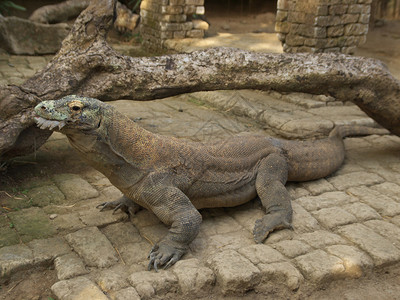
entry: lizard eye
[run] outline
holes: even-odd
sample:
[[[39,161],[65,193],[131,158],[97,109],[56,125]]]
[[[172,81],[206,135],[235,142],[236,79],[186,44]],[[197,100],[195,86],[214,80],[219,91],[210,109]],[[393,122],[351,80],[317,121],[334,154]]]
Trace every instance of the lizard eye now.
[[[78,106],[77,106],[73,106],[72,109],[74,111],[78,111],[82,108]]]

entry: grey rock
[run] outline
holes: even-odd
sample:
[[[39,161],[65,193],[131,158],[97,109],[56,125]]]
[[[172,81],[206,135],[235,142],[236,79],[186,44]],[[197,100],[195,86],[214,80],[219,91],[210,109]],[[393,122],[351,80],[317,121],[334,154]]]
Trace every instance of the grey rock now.
[[[99,227],[114,223],[121,221],[127,220],[128,219],[128,215],[124,212],[120,211],[114,214],[112,210],[108,210],[100,212],[94,205],[94,206],[95,207],[84,210],[79,211],[79,217],[82,222],[83,223],[88,226],[99,226]]]
[[[81,176],[74,174],[59,174],[54,176],[54,179],[59,188],[67,198],[68,200],[76,202],[77,201],[92,198],[99,196],[99,192],[95,189],[85,180]]]
[[[371,220],[363,223],[365,225],[384,237],[386,238],[393,243],[396,247],[400,249],[400,228],[397,226],[386,221],[382,220]]]
[[[60,300],[87,300],[91,299],[102,300],[106,300],[109,298],[91,281],[85,277],[77,277],[72,279],[59,281],[52,286],[51,289],[55,296]]]
[[[177,290],[178,285],[178,281],[175,275],[170,271],[160,270],[158,273],[145,271],[132,273],[128,278],[129,283],[134,287],[142,298],[147,299],[155,295],[163,295],[169,292],[173,292]]]
[[[118,257],[116,252],[110,242],[100,231],[97,227],[89,227],[78,230],[79,231],[66,235],[65,237],[68,242],[80,256],[84,259],[85,263],[89,266],[100,267],[108,267],[114,264],[118,261]]]
[[[34,240],[28,243],[28,245],[32,250],[35,263],[46,262],[50,261],[54,259],[59,256],[67,254],[71,252],[69,245],[65,242],[63,238],[59,237],[54,237],[56,238],[52,238],[44,239]]]
[[[12,246],[7,246],[0,249],[0,277],[5,277],[10,275],[20,270],[27,269],[34,266],[34,262],[32,250],[25,245],[14,245]]]
[[[172,271],[177,277],[180,290],[183,294],[189,294],[193,296],[204,296],[208,294],[212,288],[215,282],[215,276],[211,269],[207,267],[201,265],[201,262],[195,258],[178,261],[173,267]]]
[[[300,272],[295,266],[288,262],[276,262],[278,263],[264,264],[262,263],[258,266],[261,271],[262,277],[262,284],[274,282],[272,283],[283,283],[291,290],[297,290],[300,286],[304,279],[303,275]],[[258,289],[262,289],[262,287],[258,287]]]
[[[56,273],[57,271],[57,276],[59,280],[64,280],[68,279],[89,273],[85,266],[83,262],[78,256],[76,253],[71,253],[66,255],[62,256],[56,258],[54,262]]]
[[[307,211],[300,205],[296,202],[292,203],[293,212],[293,216],[292,225],[297,235],[299,233],[311,232],[320,229],[320,226],[317,220]]]
[[[359,202],[354,203],[342,206],[342,208],[350,213],[355,216],[358,220],[359,221],[365,221],[373,219],[380,219],[382,218],[374,209],[367,205],[363,203]]]
[[[299,204],[309,211],[319,210],[320,209],[333,206],[339,206],[357,201],[358,200],[353,198],[344,192],[338,191],[328,192],[321,194],[317,196],[307,196],[298,199],[294,202]]]
[[[207,261],[208,265],[214,270],[217,278],[217,283],[220,287],[223,294],[241,294],[253,288],[258,285],[261,279],[261,274],[259,269],[252,264],[249,260],[233,250],[228,250],[217,253]]]
[[[96,282],[101,289],[105,292],[108,293],[112,291],[116,291],[120,290],[129,286],[128,282],[126,278],[123,273],[119,272],[117,271],[119,270],[112,270],[108,269],[101,272],[101,273],[96,280]]]
[[[306,189],[313,195],[319,195],[323,193],[334,191],[336,189],[324,178],[320,178],[322,179],[306,182],[302,183],[302,186]]]
[[[136,290],[132,287],[127,287],[129,288],[122,289],[116,292],[112,293],[110,293],[110,296],[112,300],[139,300],[141,299],[139,295]]]
[[[121,222],[109,225],[101,229],[103,233],[111,242],[115,247],[120,247],[125,244],[142,242],[143,240],[139,233],[139,232],[133,224],[129,222]]]
[[[297,240],[284,240],[272,245],[275,248],[287,257],[292,258],[305,254],[311,251],[312,249],[313,248],[304,242]]]
[[[380,176],[376,174],[368,172],[360,171],[332,177],[327,179],[333,186],[339,190],[345,190],[349,188],[364,185],[369,185],[376,184],[384,182],[384,179]]]
[[[332,245],[337,244],[347,244],[348,242],[340,236],[331,232],[323,230],[319,230],[314,232],[302,234],[295,237],[295,239],[303,241],[315,248],[321,248]]]
[[[68,25],[64,23],[50,25],[37,23],[24,19],[16,17],[4,17],[0,16],[0,43],[1,47],[10,53],[15,54],[30,54],[28,55],[55,53],[60,49],[62,40],[66,37],[70,29]]]
[[[367,271],[371,270],[373,266],[373,262],[371,258],[367,254],[360,250],[355,247],[346,245],[334,245],[326,248],[327,252],[340,258],[343,262],[345,268],[345,272],[348,277],[354,278],[358,278],[364,275]]]
[[[375,266],[381,266],[386,265],[390,263],[396,262],[400,260],[400,250],[394,246],[391,242],[380,235],[376,233],[371,229],[362,224],[351,224],[338,229],[338,232],[357,245],[371,256],[374,262]]]
[[[342,278],[345,274],[345,269],[342,260],[335,256],[327,254],[327,253],[321,250],[316,250],[306,254],[295,258],[295,261],[306,278],[307,278],[315,282],[325,282],[329,280]]]
[[[400,203],[396,202],[391,198],[382,194],[377,191],[367,187],[356,187],[348,189],[348,193],[352,195],[357,196],[360,200],[376,210],[380,214],[383,216],[387,216],[391,217],[400,214]]]
[[[248,259],[254,264],[257,265],[261,263],[262,263],[266,264],[275,262],[284,261],[285,259],[282,255],[281,253],[271,247],[272,246],[261,244],[256,244],[239,249],[238,252]]]
[[[328,208],[324,208],[317,211],[313,212],[313,214],[320,223],[326,227],[330,228],[334,228],[338,226],[344,225],[356,222],[357,220],[355,216],[354,215],[339,207],[332,207]]]

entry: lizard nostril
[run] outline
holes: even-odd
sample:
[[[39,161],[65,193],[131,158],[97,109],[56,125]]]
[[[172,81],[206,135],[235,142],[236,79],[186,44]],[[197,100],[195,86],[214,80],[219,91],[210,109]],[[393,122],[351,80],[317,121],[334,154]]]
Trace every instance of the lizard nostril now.
[[[46,110],[46,107],[45,106],[41,106],[42,111],[43,110]]]

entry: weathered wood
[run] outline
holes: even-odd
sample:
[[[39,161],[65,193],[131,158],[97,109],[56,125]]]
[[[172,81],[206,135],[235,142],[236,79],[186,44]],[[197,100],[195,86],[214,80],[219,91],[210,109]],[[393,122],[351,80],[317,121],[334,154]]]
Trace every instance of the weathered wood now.
[[[380,124],[395,134],[400,135],[400,82],[391,75],[382,63],[377,60],[337,54],[277,54],[255,53],[231,48],[217,48],[185,54],[180,54],[146,58],[134,58],[122,55],[114,51],[105,40],[108,30],[112,25],[116,1],[106,0],[94,0],[91,4],[78,18],[59,52],[42,71],[19,86],[8,86],[0,90],[0,156],[6,158],[31,152],[49,137],[49,132],[34,129],[32,107],[42,100],[57,99],[69,94],[74,94],[93,97],[103,100],[128,99],[149,100],[188,92],[223,89],[248,89],[275,90],[281,92],[301,92],[331,95],[343,101],[352,101]]]

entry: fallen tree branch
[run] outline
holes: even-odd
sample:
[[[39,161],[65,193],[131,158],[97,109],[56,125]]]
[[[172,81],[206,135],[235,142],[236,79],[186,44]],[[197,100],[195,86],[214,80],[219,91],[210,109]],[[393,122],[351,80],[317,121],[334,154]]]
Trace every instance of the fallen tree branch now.
[[[94,0],[91,4],[77,19],[69,35],[63,42],[62,48],[45,69],[19,86],[8,86],[0,91],[0,155],[6,158],[31,152],[45,141],[50,133],[34,128],[32,108],[40,101],[59,98],[69,94],[74,94],[98,98],[102,100],[130,99],[149,100],[190,92],[223,89],[248,89],[275,90],[279,92],[300,92],[330,95],[342,101],[352,101],[380,124],[395,134],[400,135],[400,83],[391,75],[383,64],[377,60],[336,54],[275,54],[255,53],[231,48],[217,48],[185,54],[180,54],[146,58],[134,58],[122,55],[114,51],[106,42],[106,35],[112,24],[115,1],[107,0]]]

